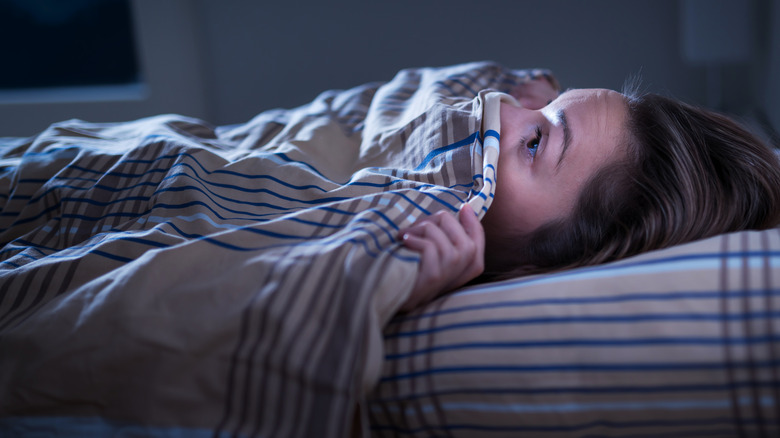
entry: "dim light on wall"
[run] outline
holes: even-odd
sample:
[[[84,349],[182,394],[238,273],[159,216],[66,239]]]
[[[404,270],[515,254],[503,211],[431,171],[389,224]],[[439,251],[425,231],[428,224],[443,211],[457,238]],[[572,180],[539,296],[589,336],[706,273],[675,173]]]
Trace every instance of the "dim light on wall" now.
[[[722,86],[721,69],[725,64],[745,63],[751,60],[754,43],[754,26],[751,1],[741,0],[680,0],[680,32],[682,57],[689,63],[705,67],[707,87],[707,104],[716,108],[721,107]]]
[[[681,19],[682,26],[681,33],[684,58],[692,63],[703,64],[744,62],[750,59],[753,43],[753,27],[750,5],[751,1],[739,0],[684,0],[680,3],[682,8]]]

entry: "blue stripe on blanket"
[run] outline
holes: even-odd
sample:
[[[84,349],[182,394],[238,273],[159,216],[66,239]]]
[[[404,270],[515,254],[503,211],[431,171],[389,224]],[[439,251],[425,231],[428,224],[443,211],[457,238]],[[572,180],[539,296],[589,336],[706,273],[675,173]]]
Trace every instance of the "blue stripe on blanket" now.
[[[702,291],[656,292],[623,294],[617,293],[606,296],[592,296],[588,297],[576,296],[561,298],[552,298],[496,302],[448,308],[437,311],[406,315],[402,314],[392,319],[388,324],[398,324],[409,321],[442,316],[448,314],[452,314],[475,311],[516,307],[551,306],[559,305],[574,306],[611,303],[655,301],[659,302],[679,300],[702,300],[741,299],[751,297],[759,297],[780,296],[780,290],[769,289],[771,290]]]
[[[187,158],[193,161],[200,169],[208,175],[224,175],[251,180],[260,179],[267,179],[286,187],[297,190],[315,189],[324,192],[328,190],[313,184],[303,185],[297,185],[286,182],[270,175],[262,174],[248,174],[225,169],[207,170],[194,155],[188,152],[181,153],[164,155],[151,159],[124,159],[114,163],[112,167],[116,168],[129,164],[153,164],[160,161]],[[178,167],[187,167],[193,170],[198,177],[202,179],[196,169],[187,162],[177,162],[168,167],[156,169],[149,169],[142,173],[128,173],[87,168],[74,164],[66,165],[64,169],[76,170],[82,172],[96,174],[101,177],[112,176],[127,178],[136,178],[145,176],[151,173],[157,173]],[[291,159],[281,152],[276,154],[263,154],[255,157],[261,158],[275,155],[284,158],[283,162],[299,164],[313,171],[327,180],[333,182],[320,173],[315,167],[303,161]],[[354,185],[376,187],[385,187],[403,180],[397,179],[389,182],[377,183],[354,181],[350,180],[344,183],[335,183],[341,186]],[[100,180],[81,177],[72,177],[55,175],[53,179],[70,179],[96,182]],[[46,179],[21,179],[20,183],[43,183],[49,181]],[[242,186],[236,185],[232,187],[240,188]]]
[[[372,430],[405,435],[433,434],[437,436],[445,431],[477,431],[481,434],[492,432],[499,433],[555,433],[566,432],[573,433],[580,432],[575,436],[592,438],[608,436],[614,438],[647,438],[651,435],[643,434],[619,434],[607,428],[615,428],[624,432],[629,428],[636,428],[640,430],[651,427],[655,428],[659,427],[660,422],[619,422],[599,421],[572,426],[524,426],[492,426],[471,424],[453,423],[441,425],[429,425],[417,428],[407,428],[395,425],[372,426]],[[714,430],[710,427],[698,430],[690,429],[675,432],[669,431],[662,432],[664,438],[692,438],[696,437],[717,438],[730,438],[734,436],[734,430],[729,421],[720,418],[716,423],[708,419],[702,419],[691,423],[692,426],[711,426],[723,424],[722,428]],[[602,430],[606,428],[610,435],[598,434],[581,434],[589,429],[595,429]],[[681,421],[672,427],[676,428],[690,426],[687,422]],[[759,421],[748,419],[755,423]]]
[[[493,130],[487,130],[484,134],[482,141],[484,144],[484,138],[489,137],[493,137],[500,141],[500,135],[497,131]],[[488,166],[492,167],[491,163],[490,165],[489,163]]]
[[[81,256],[85,252],[99,256],[123,263],[132,262],[132,258],[123,257],[95,248],[108,241],[129,241],[134,243],[145,244],[150,247],[164,247],[169,246],[133,237],[120,236],[110,238],[106,240],[98,239],[96,243],[71,246],[64,252],[56,248],[52,248],[19,239],[15,242],[24,246],[19,246],[3,251],[23,251],[30,248],[35,249],[43,255],[53,259],[67,259]],[[340,237],[332,241],[337,245],[352,243],[361,246],[368,255],[375,258],[382,252],[388,252],[395,258],[406,261],[417,261],[419,257],[415,256],[409,257],[396,253],[394,247],[383,247],[377,238],[374,229],[361,226],[354,227],[350,230],[361,233],[372,242],[373,246],[367,241],[359,238],[351,237],[346,238]],[[234,251],[247,252],[266,250],[276,247],[283,247],[287,245],[282,243],[255,247],[234,245],[206,235],[188,233],[184,231],[171,221],[172,217],[160,223],[169,226],[179,235],[188,239],[201,240],[222,248]],[[261,229],[254,228],[250,226],[236,227],[235,231],[243,231],[284,240],[299,240],[299,245],[321,245],[320,241],[314,240],[320,236],[283,234]],[[375,222],[357,220],[356,223],[363,222],[370,223],[390,237],[391,241],[395,241],[395,235]],[[373,211],[398,230],[397,226],[379,211]],[[7,260],[0,263],[14,267],[20,266]],[[50,251],[48,255],[41,250]],[[117,230],[111,230],[113,235]],[[63,215],[67,216],[79,216],[77,215]]]
[[[423,169],[436,157],[444,153],[467,145],[471,145],[478,137],[478,133],[476,132],[470,135],[464,139],[448,145],[437,148],[428,153],[424,158],[421,163],[416,166],[414,170],[419,171]]]
[[[138,243],[145,243],[153,247],[160,247],[162,245],[150,240],[124,236],[131,233],[110,227],[97,234],[93,233],[92,241],[96,239],[101,241],[110,234],[119,236],[108,240],[126,240]],[[177,216],[175,220],[190,222],[197,220],[203,220],[209,223],[215,230],[226,229],[232,230],[242,228],[242,226],[215,222],[212,217],[202,213],[187,216]],[[385,223],[385,225],[365,219],[359,219],[355,222],[366,221],[377,225],[378,229],[388,236],[392,241],[396,236],[386,227],[388,226],[398,232],[398,226],[394,223],[382,212],[376,209],[369,209],[364,211],[375,215]],[[39,252],[42,257],[48,255],[39,249],[43,248],[53,253],[59,250],[18,239],[15,244],[24,246],[14,246],[0,250],[0,256],[4,253],[25,251],[31,249]],[[152,223],[168,225],[180,232],[181,237],[194,238],[201,238],[206,236],[187,233],[183,232],[170,221],[174,218],[156,216],[138,217],[139,223]],[[343,228],[348,224],[330,224],[323,222],[302,220],[294,217],[289,220],[314,227],[335,228]],[[350,216],[355,216],[359,213],[331,207],[321,207],[321,209],[334,213]],[[70,247],[75,250],[90,247],[90,245],[77,245]],[[23,256],[36,260],[33,256],[26,254]],[[18,267],[15,263],[4,262],[12,266]],[[51,231],[50,227],[45,227],[44,231]],[[67,233],[74,232],[74,230],[63,230]]]
[[[232,209],[218,203],[202,190],[193,186],[185,186],[181,187],[171,187],[157,190],[151,196],[133,196],[106,201],[98,201],[88,198],[63,197],[59,202],[68,202],[74,204],[86,204],[105,207],[110,205],[119,204],[129,201],[149,201],[158,194],[169,192],[179,192],[187,190],[193,190],[202,193],[208,197],[210,202],[194,201],[178,204],[155,203],[152,208],[141,211],[115,212],[107,213],[101,216],[90,216],[78,214],[61,214],[62,218],[76,219],[93,222],[115,217],[134,218],[145,216],[155,209],[177,210],[189,208],[198,205],[208,210],[216,217],[222,220],[256,220],[267,215]],[[254,192],[265,193],[292,202],[298,202],[307,206],[330,203],[352,199],[347,197],[329,197],[310,200],[302,200],[281,195],[266,189],[258,189]],[[14,221],[14,226],[35,221],[48,215],[53,211],[62,209],[61,205],[57,204],[49,207],[36,215]],[[262,202],[258,203],[234,200],[229,198],[220,197],[229,201],[241,204],[287,211],[296,210],[296,207],[281,207],[274,204]],[[216,207],[231,213],[245,216],[247,217],[225,217],[211,207]],[[451,209],[455,209],[452,205],[429,193],[425,194]],[[405,195],[400,195],[425,213],[430,214],[427,210],[409,200]]]
[[[749,389],[759,386],[769,389],[780,389],[780,382],[746,380],[744,381],[731,381],[727,383],[713,384],[694,384],[686,383],[678,385],[614,385],[610,386],[598,385],[589,386],[519,387],[487,387],[463,388],[427,391],[395,397],[391,397],[370,400],[372,404],[403,402],[409,402],[420,399],[464,395],[498,396],[505,395],[542,395],[597,394],[631,394],[635,395],[658,394],[671,394],[697,392],[703,393],[724,392],[732,391],[740,388]]]
[[[375,259],[383,252],[388,252],[391,257],[408,262],[415,262],[419,260],[419,256],[406,256],[397,253],[393,247],[382,248],[375,236],[370,230],[357,226],[353,231],[363,232],[373,243],[376,249],[372,248],[368,241],[353,237],[334,240],[334,245],[342,245],[348,243],[352,243],[363,248],[366,254]],[[92,249],[85,251],[79,251],[85,248],[99,246],[97,244],[78,247],[69,247],[65,254],[59,253],[45,256],[52,259],[74,259],[83,257],[85,253],[92,254],[124,264],[131,262],[135,259],[114,254],[98,249]],[[239,252],[254,252],[272,249],[276,247],[286,247],[286,244],[274,244],[257,247],[245,247],[229,243],[207,236],[196,237],[190,235],[191,239],[203,241],[224,249]],[[273,237],[286,238],[286,235],[260,230],[245,228],[244,231],[253,231],[265,235]],[[0,261],[0,265],[7,265],[15,269],[22,265],[6,260]],[[304,241],[298,245],[320,245],[320,243]],[[181,234],[187,235],[173,224],[169,223],[168,225],[175,229]],[[287,238],[295,238],[293,235]]]
[[[473,366],[451,366],[433,367],[407,373],[400,373],[389,376],[385,376],[380,379],[380,383],[412,379],[424,376],[439,374],[480,373],[560,373],[639,372],[709,371],[725,371],[731,369],[746,369],[751,370],[766,369],[770,371],[775,367],[780,366],[780,359],[774,360],[755,360],[733,361],[726,363],[722,361],[712,362],[644,362],[622,363],[596,363],[590,364],[584,363],[560,364],[509,365]]]
[[[518,327],[525,326],[557,324],[557,325],[572,324],[636,324],[655,321],[693,322],[710,321],[720,322],[730,321],[770,320],[774,318],[780,318],[780,311],[765,311],[725,314],[717,312],[709,313],[671,313],[667,314],[653,313],[624,313],[617,315],[562,316],[548,317],[522,318],[509,318],[505,319],[493,318],[453,324],[438,324],[435,328],[406,331],[400,331],[386,335],[385,339],[408,337],[453,330],[477,327],[496,326]]]
[[[168,246],[150,240],[125,236],[111,237],[105,240],[100,237],[113,236],[123,231],[110,228],[109,233],[103,233],[93,236],[90,240],[97,240],[99,243],[68,246],[68,250],[79,250],[93,247],[101,243],[117,240],[124,241],[131,241],[135,243],[142,243],[152,247],[164,247]],[[192,217],[160,217],[159,224],[171,226],[183,237],[190,239],[209,239],[209,235],[186,233],[171,221],[178,220],[190,221],[194,219],[206,220],[212,224],[217,225],[210,216],[199,214]],[[243,231],[281,239],[296,240],[303,240],[319,238],[320,237],[308,234],[284,234],[255,228],[251,225],[245,226],[229,226],[230,230]],[[55,252],[60,250],[19,239],[14,242],[27,246],[13,248],[13,250],[23,250],[29,248],[43,249]],[[62,215],[66,218],[76,218],[87,221],[91,219],[80,215]],[[327,224],[313,221],[309,223],[314,227],[327,227]],[[356,227],[370,234],[373,240],[377,241],[373,232],[364,227]],[[394,236],[386,228],[377,224],[377,228],[389,235]],[[264,247],[253,248],[247,247],[239,250],[244,251],[253,251]],[[222,246],[228,247],[217,240],[213,238],[212,243]],[[343,227],[349,224],[345,224],[331,227]],[[148,217],[144,222],[153,222]],[[49,255],[49,257],[59,257],[56,255]],[[114,216],[110,214],[103,217]],[[302,221],[295,221],[299,223],[305,223]]]
[[[560,432],[576,433],[578,437],[646,438],[653,436],[662,436],[666,438],[685,438],[700,437],[713,438],[720,437],[727,438],[735,436],[734,419],[727,417],[705,417],[698,416],[687,419],[679,420],[608,421],[595,421],[576,424],[563,424],[552,426],[545,424],[490,425],[449,422],[441,425],[431,424],[415,428],[410,428],[399,425],[372,425],[372,430],[379,431],[391,431],[397,434],[409,435],[425,433],[429,434],[435,431],[477,431],[483,434],[491,432],[502,433],[510,432],[517,433],[535,433],[534,437],[545,436],[541,433],[550,433],[558,437]],[[754,425],[763,423],[762,418],[742,417],[741,422],[747,425]],[[659,431],[656,435],[649,435],[645,433],[633,433],[647,430],[650,428],[656,429],[665,428],[672,429]],[[605,431],[600,434],[584,434],[589,430]],[[690,429],[695,426],[701,429]]]
[[[213,196],[223,200],[238,204],[276,209],[282,211],[287,211],[297,209],[293,207],[283,207],[265,202],[257,202],[245,201],[225,196],[212,190],[205,184],[204,180],[183,173],[169,176],[164,178],[159,182],[143,182],[118,188],[98,184],[90,187],[83,187],[68,185],[59,185],[51,188],[35,198],[30,200],[26,205],[29,206],[44,199],[47,195],[61,189],[67,189],[75,191],[86,191],[96,189],[117,193],[143,187],[158,187],[162,181],[178,178],[190,178],[203,187],[187,186],[168,187],[156,190],[147,200],[152,196],[167,192],[191,190],[204,194],[214,205],[234,213],[246,214],[256,218],[265,215],[228,209],[211,198]],[[269,189],[253,189],[227,184],[208,183],[210,185],[250,193],[266,193],[281,199],[310,204],[324,203],[343,200],[352,198],[332,197],[309,201],[283,196]],[[62,199],[72,202],[88,202],[81,198],[68,197]],[[28,222],[44,215],[43,213],[37,216],[23,219],[21,223]],[[21,212],[3,212],[3,216],[16,216]],[[124,200],[132,200],[129,198],[122,198],[104,203],[106,205]]]
[[[629,339],[609,338],[582,338],[560,339],[548,341],[478,342],[458,343],[425,348],[402,353],[384,355],[386,360],[397,360],[417,356],[455,350],[466,350],[470,349],[479,350],[514,349],[559,348],[580,347],[641,347],[661,345],[684,346],[716,346],[720,347],[734,345],[772,344],[780,340],[774,336],[752,336],[748,337],[736,336],[725,338],[721,336],[714,337],[706,336],[689,336],[685,337],[654,337],[650,338],[634,337]]]
[[[539,413],[566,413],[596,411],[617,411],[668,410],[728,409],[733,402],[729,397],[713,399],[655,400],[643,400],[612,402],[589,402],[579,403],[575,402],[522,404],[518,403],[470,403],[446,402],[435,405],[426,404],[410,406],[405,409],[405,413],[413,415],[417,412],[429,413],[434,412],[438,408],[447,411],[469,411],[520,414]],[[763,407],[774,407],[776,402],[770,397],[761,397],[758,404]],[[742,397],[737,401],[740,406],[750,406],[754,403],[752,397]],[[388,406],[388,411],[402,412],[397,406]],[[372,409],[379,410],[378,406]]]
[[[145,186],[159,186],[161,182],[171,179],[182,178],[189,178],[202,185],[203,189],[193,186],[187,186],[169,187],[155,191],[153,195],[170,191],[194,190],[203,193],[216,205],[228,211],[235,213],[251,215],[253,213],[231,210],[219,204],[209,197],[212,195],[224,200],[239,204],[271,208],[287,211],[295,208],[289,207],[282,207],[264,202],[253,202],[240,200],[221,195],[207,187],[211,186],[230,189],[246,193],[265,193],[280,199],[312,205],[351,199],[347,197],[327,197],[311,200],[305,200],[282,195],[272,190],[265,188],[248,188],[232,184],[216,183],[207,181],[200,177],[195,169],[186,163],[177,163],[170,167],[187,167],[196,172],[195,176],[184,173],[179,173],[165,177],[159,182],[145,181],[121,187],[114,187],[98,184],[88,187],[82,187],[65,184],[52,187],[28,202],[27,206],[34,204],[42,200],[51,193],[64,188],[75,191],[85,191],[96,189],[117,193],[134,189]],[[388,187],[404,180],[397,179],[384,183],[350,182],[346,185],[380,187]],[[108,172],[101,177],[110,176],[125,178],[146,176],[149,172],[141,174],[127,174],[115,172]],[[296,186],[289,184],[283,184],[288,187],[297,190],[316,189],[326,193],[327,190],[314,185]],[[457,201],[462,202],[455,194],[431,185],[422,185],[411,189],[420,190],[427,188],[436,188],[446,195],[456,197]],[[77,177],[56,176],[52,179],[58,179],[88,181],[97,183],[100,179],[93,179]],[[51,207],[46,211],[37,216],[23,219],[19,223],[24,223],[36,220],[51,211]],[[62,200],[73,202],[90,202],[96,205],[96,201],[91,201],[80,198],[67,197]],[[453,210],[452,205],[428,193],[424,193]],[[145,200],[141,199],[120,198],[102,204],[107,205],[127,200]],[[278,181],[276,178],[266,175],[256,175],[256,177]],[[2,216],[15,216],[21,212],[3,212]],[[472,184],[457,184],[450,187],[468,187]],[[156,170],[160,172],[165,170]]]

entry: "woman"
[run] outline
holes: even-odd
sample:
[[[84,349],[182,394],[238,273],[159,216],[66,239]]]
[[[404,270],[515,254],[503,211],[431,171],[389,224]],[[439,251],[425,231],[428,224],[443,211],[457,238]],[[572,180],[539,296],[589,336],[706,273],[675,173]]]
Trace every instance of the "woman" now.
[[[459,287],[483,274],[484,279],[497,279],[607,262],[648,251],[737,230],[769,228],[780,223],[780,166],[776,156],[761,140],[734,121],[722,115],[655,94],[618,93],[610,90],[574,90],[563,93],[543,107],[539,101],[555,92],[553,84],[535,80],[533,90],[521,89],[514,94],[525,107],[501,103],[501,144],[495,198],[481,225],[466,205],[456,217],[441,212],[401,232],[405,245],[422,256],[414,291],[402,308],[407,311],[443,292]]]

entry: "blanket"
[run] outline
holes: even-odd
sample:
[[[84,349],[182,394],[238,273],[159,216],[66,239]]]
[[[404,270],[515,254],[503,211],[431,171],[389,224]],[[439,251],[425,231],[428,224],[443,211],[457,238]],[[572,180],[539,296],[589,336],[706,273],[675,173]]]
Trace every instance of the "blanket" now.
[[[504,94],[537,72],[508,70],[491,63],[474,63],[452,67],[403,70],[391,81],[324,93],[302,108],[265,111],[246,123],[222,127],[179,115],[162,115],[129,122],[97,124],[74,120],[58,123],[33,138],[0,141],[0,433],[25,434],[55,430],[62,436],[98,436],[132,433],[154,436],[347,436],[362,413],[357,408],[379,380],[383,355],[381,329],[411,291],[419,257],[399,244],[398,231],[418,218],[468,202],[482,215],[491,202],[497,155],[497,104]]]

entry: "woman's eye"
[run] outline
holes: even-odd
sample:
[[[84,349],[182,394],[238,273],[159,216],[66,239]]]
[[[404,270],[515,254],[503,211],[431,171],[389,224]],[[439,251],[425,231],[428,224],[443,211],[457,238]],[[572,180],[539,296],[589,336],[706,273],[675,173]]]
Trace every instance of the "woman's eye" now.
[[[535,134],[535,137],[529,141],[526,145],[532,157],[535,157],[539,147],[542,137],[541,129],[537,126]]]
[[[539,137],[534,139],[528,142],[527,146],[533,158],[536,154],[539,146],[540,141]]]

